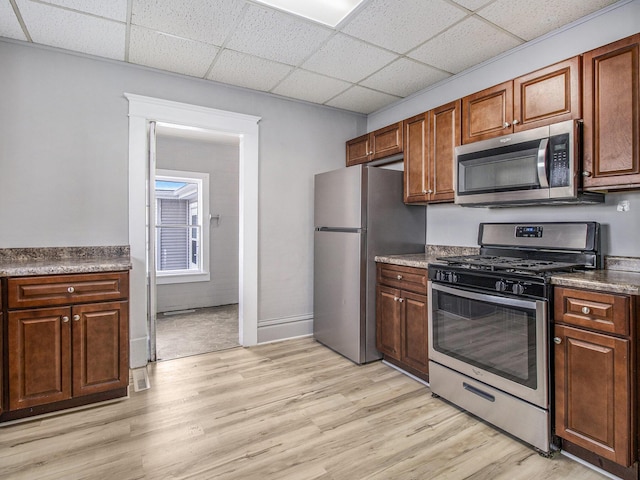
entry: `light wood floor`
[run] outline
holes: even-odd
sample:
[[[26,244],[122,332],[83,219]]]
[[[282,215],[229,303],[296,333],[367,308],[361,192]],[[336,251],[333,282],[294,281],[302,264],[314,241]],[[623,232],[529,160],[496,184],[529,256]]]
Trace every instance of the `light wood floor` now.
[[[440,400],[432,398],[428,388],[380,362],[359,367],[308,338],[244,349],[240,348],[152,364],[150,368],[151,390],[134,393],[125,401],[12,426],[0,428],[0,479],[258,479],[299,480],[306,479],[339,480],[376,479],[557,479],[588,480],[606,478],[565,457],[545,459],[526,446]]]

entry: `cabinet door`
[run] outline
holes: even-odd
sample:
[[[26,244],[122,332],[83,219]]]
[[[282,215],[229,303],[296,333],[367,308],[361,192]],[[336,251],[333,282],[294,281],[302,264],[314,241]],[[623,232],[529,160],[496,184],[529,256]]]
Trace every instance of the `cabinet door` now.
[[[429,197],[428,187],[429,165],[429,148],[428,144],[429,134],[429,113],[424,113],[404,121],[405,142],[404,155],[404,199],[405,203],[423,203],[427,201]]]
[[[369,160],[370,147],[369,140],[369,133],[346,142],[346,166],[350,166],[368,162]]]
[[[627,340],[562,325],[555,325],[556,342],[561,342],[555,345],[555,364],[556,432],[558,436],[614,462],[626,466],[631,465],[631,421],[630,410],[631,398],[630,375],[630,342]]]
[[[423,295],[419,295],[408,292],[402,291],[401,295],[403,307],[402,330],[402,356],[401,360],[408,365],[419,370],[424,373],[428,374],[428,333],[427,320],[428,318],[427,297]]]
[[[455,187],[454,182],[455,156],[455,147],[460,145],[460,121],[461,102],[458,100],[434,109],[430,116],[430,154],[429,187],[430,193],[429,202],[452,202],[454,198]]]
[[[620,188],[640,187],[640,82],[639,78],[640,46],[640,33],[619,41],[586,53],[583,57],[584,75],[584,151],[583,164],[585,189]]]
[[[376,348],[382,353],[400,361],[401,355],[401,314],[400,291],[396,289],[381,285],[377,285],[376,312]]]
[[[371,155],[370,160],[374,160],[403,152],[403,122],[399,122],[382,128],[370,133],[370,137]]]
[[[511,123],[513,119],[513,81],[509,81],[462,98],[462,117],[463,121],[462,132],[462,143],[464,144],[496,137],[512,133],[513,129]]]
[[[51,308],[13,312],[8,313],[9,410],[15,410],[65,400],[71,398],[70,308]]]
[[[574,57],[567,60],[518,78],[514,80],[514,131],[520,131],[573,119],[580,119],[582,114],[581,109],[581,67],[580,57]]]
[[[129,381],[128,356],[128,302],[114,302],[76,306],[72,309],[73,337],[73,397],[106,391],[127,386]]]

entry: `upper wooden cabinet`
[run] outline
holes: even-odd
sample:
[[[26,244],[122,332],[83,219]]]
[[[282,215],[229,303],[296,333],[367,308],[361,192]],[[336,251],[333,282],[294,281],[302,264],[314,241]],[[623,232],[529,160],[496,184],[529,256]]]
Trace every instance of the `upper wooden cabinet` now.
[[[589,190],[608,189],[627,189],[640,187],[640,86],[639,73],[640,51],[640,33],[624,39],[588,52],[584,54],[584,153],[583,162],[584,188]]]
[[[405,140],[404,161],[405,203],[420,203],[451,202],[454,198],[454,173],[455,147],[460,144],[460,99],[404,121]]]
[[[470,143],[567,120],[581,118],[581,58],[577,56],[572,58],[501,84],[486,89],[462,98],[462,143]]]
[[[393,124],[348,141],[346,144],[346,166],[351,166],[383,158],[403,152],[403,121]]]

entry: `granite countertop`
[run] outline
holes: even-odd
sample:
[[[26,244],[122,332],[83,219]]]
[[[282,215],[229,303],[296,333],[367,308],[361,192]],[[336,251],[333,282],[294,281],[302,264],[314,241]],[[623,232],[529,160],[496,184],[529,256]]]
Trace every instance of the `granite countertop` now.
[[[633,295],[640,295],[640,258],[626,257],[606,257],[605,262],[605,269],[597,270],[555,274],[551,276],[551,283],[554,285]],[[434,263],[438,257],[457,255],[472,255],[478,253],[478,249],[471,247],[460,247],[434,246],[428,245],[425,253],[404,254],[396,255],[380,255],[375,257],[376,262],[427,269],[429,263]]]
[[[551,282],[553,285],[578,288],[616,293],[636,295],[640,295],[640,272],[609,270],[599,270],[558,274],[551,276]]]
[[[132,268],[128,246],[119,246],[117,247],[62,247],[11,249],[0,249],[0,276],[7,277],[60,274],[87,273],[128,270]]]

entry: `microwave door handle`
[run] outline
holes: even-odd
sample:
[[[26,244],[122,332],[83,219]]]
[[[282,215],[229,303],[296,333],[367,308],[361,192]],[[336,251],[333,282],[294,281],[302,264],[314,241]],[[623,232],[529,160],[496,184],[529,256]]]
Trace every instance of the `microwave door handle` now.
[[[547,155],[548,137],[541,140],[539,145],[537,159],[537,170],[539,183],[541,188],[548,188],[549,186],[547,175],[547,171],[546,164]]]

